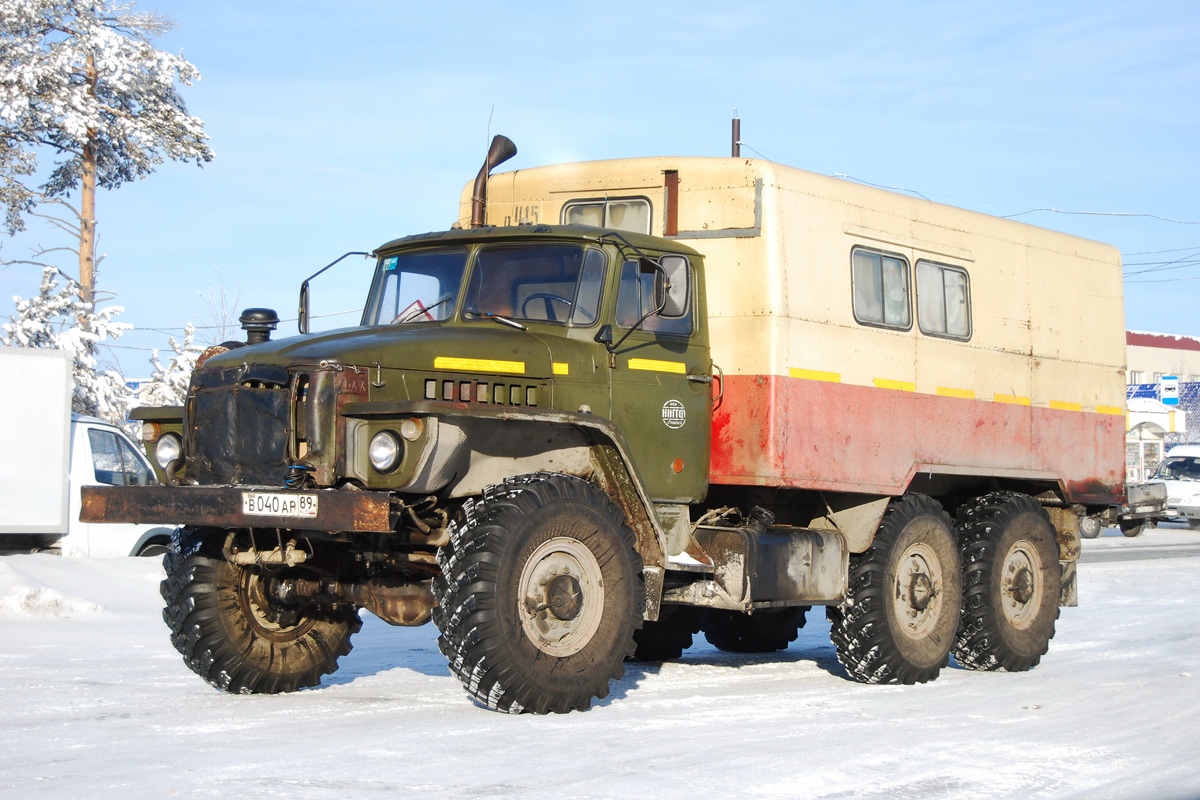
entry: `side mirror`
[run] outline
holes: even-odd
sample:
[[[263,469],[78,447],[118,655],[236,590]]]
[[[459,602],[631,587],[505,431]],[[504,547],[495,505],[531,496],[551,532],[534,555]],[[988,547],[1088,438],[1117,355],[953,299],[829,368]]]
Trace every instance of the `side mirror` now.
[[[688,259],[681,255],[664,255],[658,261],[658,274],[655,281],[655,302],[660,317],[667,319],[680,319],[687,315],[689,308],[690,286],[690,273]]]
[[[368,258],[371,254],[359,251],[354,251],[344,254],[303,281],[301,285],[298,312],[298,329],[301,334],[307,334],[309,330],[309,283],[314,279],[347,257],[353,255],[360,255]]]
[[[298,325],[299,333],[304,334],[308,334],[309,321],[308,316],[309,294],[309,284],[307,280],[301,284],[298,312]]]

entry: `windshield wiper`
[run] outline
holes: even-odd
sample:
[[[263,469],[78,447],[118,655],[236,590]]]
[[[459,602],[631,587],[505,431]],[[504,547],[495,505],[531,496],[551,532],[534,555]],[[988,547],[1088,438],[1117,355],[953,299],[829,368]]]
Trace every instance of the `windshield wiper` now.
[[[485,318],[490,319],[498,323],[524,331],[528,328],[519,322],[518,322],[507,317],[489,312],[483,312],[463,311],[463,318]]]
[[[423,312],[431,317],[433,316],[428,313],[454,298],[448,296],[431,305],[415,308],[402,319],[397,320],[394,324],[404,324],[416,318]]]

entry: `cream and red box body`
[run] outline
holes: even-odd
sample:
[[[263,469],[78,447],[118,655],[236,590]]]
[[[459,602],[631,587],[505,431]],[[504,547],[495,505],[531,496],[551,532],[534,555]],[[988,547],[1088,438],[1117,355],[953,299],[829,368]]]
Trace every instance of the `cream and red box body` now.
[[[588,200],[643,197],[650,210],[647,233],[680,240],[705,254],[708,313],[713,361],[724,371],[723,395],[714,413],[710,483],[899,495],[920,475],[972,476],[1017,479],[1056,487],[1067,502],[1101,505],[1124,500],[1124,324],[1120,255],[1109,245],[759,160],[719,158],[646,158],[559,165],[494,175],[490,185],[489,224],[569,221],[563,209]],[[908,297],[908,326],[870,324],[855,318],[852,260],[855,249],[896,259],[911,273],[920,261],[965,273],[970,315],[967,335],[947,336],[925,331],[918,316],[917,297]],[[470,192],[463,192],[460,217],[469,213]]]

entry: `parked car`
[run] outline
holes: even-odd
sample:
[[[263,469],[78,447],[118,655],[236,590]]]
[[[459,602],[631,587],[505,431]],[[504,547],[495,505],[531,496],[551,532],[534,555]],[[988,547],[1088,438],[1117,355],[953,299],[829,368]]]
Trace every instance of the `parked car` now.
[[[1167,488],[1167,507],[1161,521],[1187,522],[1192,529],[1200,529],[1200,445],[1179,445],[1170,450],[1153,475],[1150,480],[1163,482]]]

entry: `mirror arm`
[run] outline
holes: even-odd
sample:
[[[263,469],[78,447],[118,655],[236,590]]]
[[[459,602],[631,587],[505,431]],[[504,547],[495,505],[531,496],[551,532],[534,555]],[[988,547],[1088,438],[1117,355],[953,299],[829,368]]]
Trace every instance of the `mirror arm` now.
[[[302,282],[300,292],[300,302],[298,312],[298,327],[301,334],[308,334],[308,286],[311,281],[344,259],[352,255],[371,256],[370,252],[352,251],[344,254],[309,277]]]
[[[665,305],[665,296],[664,301],[657,307],[646,312],[615,344],[605,343],[610,354],[615,352],[633,332],[640,329],[647,318],[660,312]]]

